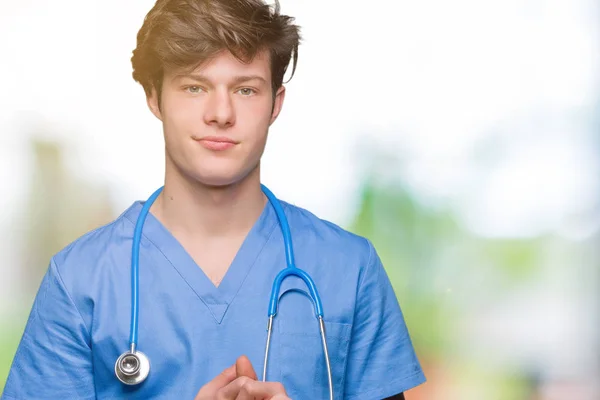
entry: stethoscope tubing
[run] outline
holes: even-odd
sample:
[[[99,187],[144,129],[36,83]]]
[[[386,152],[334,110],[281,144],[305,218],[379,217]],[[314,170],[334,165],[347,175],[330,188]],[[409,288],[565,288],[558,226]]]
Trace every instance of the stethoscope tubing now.
[[[133,353],[134,352],[138,339],[139,304],[139,255],[143,228],[147,215],[152,205],[163,189],[163,187],[161,187],[152,194],[144,204],[136,222],[133,238],[131,264],[131,286],[132,290],[131,295],[131,309],[130,332],[129,343]]]
[[[273,324],[273,320],[277,313],[278,303],[282,281],[291,276],[295,276],[301,279],[308,288],[315,310],[315,315],[319,324],[328,377],[330,399],[333,400],[333,388],[332,375],[325,330],[324,318],[322,303],[316,285],[308,273],[296,267],[290,228],[281,203],[266,186],[261,185],[261,189],[274,209],[282,232],[286,259],[286,268],[279,272],[273,282],[269,303],[268,312],[267,340],[264,359],[262,380],[266,382],[266,375],[271,336]],[[149,372],[149,361],[144,354],[136,350],[138,340],[139,306],[139,257],[143,227],[151,206],[163,190],[162,186],[152,194],[144,204],[137,219],[133,234],[131,265],[131,311],[129,343],[130,347],[129,351],[120,356],[115,366],[117,376],[124,384],[139,384],[145,379]],[[135,358],[144,371],[131,374],[124,372],[120,362],[126,357]]]

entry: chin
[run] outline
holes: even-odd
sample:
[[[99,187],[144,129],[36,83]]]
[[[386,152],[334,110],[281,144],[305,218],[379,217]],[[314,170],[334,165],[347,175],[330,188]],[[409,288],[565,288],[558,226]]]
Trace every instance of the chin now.
[[[225,187],[233,185],[241,180],[237,177],[221,176],[216,176],[212,175],[210,176],[199,176],[195,177],[195,181],[204,186],[210,187],[219,188]]]
[[[197,171],[192,175],[192,179],[200,184],[204,186],[215,187],[224,187],[233,185],[239,182],[244,180],[249,174],[244,171],[239,170],[231,171],[222,171],[214,170],[208,171]]]
[[[243,181],[257,169],[258,164],[253,166],[238,160],[238,162],[197,162],[186,165],[182,165],[178,168],[180,176],[193,183],[209,187],[225,187],[233,185]]]

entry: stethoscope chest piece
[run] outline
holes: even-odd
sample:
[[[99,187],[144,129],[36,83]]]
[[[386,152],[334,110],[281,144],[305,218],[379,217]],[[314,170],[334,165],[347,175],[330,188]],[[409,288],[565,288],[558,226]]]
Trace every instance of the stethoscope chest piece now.
[[[132,352],[128,350],[119,357],[115,364],[115,372],[119,380],[126,385],[136,385],[144,381],[148,376],[150,368],[150,363],[148,357],[143,353],[139,351]]]

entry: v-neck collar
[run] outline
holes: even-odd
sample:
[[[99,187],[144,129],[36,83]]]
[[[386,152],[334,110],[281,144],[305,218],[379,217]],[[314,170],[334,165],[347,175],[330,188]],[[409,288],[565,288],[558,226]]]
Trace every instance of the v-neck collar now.
[[[276,216],[271,204],[267,201],[260,216],[243,242],[219,286],[215,286],[213,283],[177,240],[156,217],[148,213],[143,229],[143,235],[164,255],[167,260],[206,306],[213,316],[216,322],[220,325],[229,306],[239,291],[273,232],[277,222]],[[144,201],[137,201],[125,212],[124,216],[135,225]],[[141,291],[144,285],[140,284]]]

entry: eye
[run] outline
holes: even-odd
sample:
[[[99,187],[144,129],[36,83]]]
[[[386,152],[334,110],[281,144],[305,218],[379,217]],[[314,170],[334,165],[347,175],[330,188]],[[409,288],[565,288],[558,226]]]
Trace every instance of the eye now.
[[[244,96],[250,96],[256,93],[257,92],[253,89],[249,88],[243,88],[238,91],[238,92]]]
[[[195,94],[202,92],[202,88],[198,86],[189,86],[184,89],[190,93]]]

